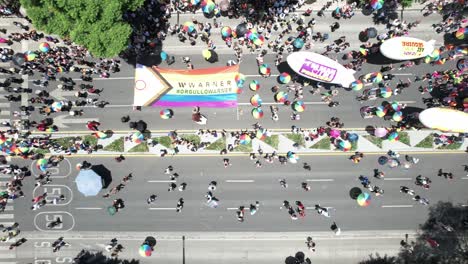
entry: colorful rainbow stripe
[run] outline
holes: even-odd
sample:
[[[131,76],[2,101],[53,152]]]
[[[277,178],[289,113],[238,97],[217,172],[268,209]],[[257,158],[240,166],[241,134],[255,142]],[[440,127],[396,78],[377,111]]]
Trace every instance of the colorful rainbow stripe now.
[[[239,70],[239,65],[227,66],[211,68],[191,70],[178,70],[153,67],[153,70],[165,79],[172,87],[170,90],[157,101],[150,104],[154,107],[191,107],[196,106],[221,108],[237,106],[237,86],[235,77]]]

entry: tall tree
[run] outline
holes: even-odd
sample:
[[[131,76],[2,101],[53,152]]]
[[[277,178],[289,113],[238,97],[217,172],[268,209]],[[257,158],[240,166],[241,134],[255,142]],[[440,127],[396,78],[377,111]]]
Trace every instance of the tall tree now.
[[[412,6],[414,0],[400,0],[400,3],[402,7],[401,12],[401,18],[403,21],[403,15],[404,9]]]
[[[112,57],[117,55],[127,47],[129,39],[132,29],[130,25],[123,20],[123,14],[128,11],[135,11],[138,7],[142,6],[145,0],[41,0],[21,0],[22,6],[26,9],[28,17],[31,19],[35,27],[50,34],[56,34],[63,38],[69,38],[76,43],[85,46],[93,56],[100,57]]]

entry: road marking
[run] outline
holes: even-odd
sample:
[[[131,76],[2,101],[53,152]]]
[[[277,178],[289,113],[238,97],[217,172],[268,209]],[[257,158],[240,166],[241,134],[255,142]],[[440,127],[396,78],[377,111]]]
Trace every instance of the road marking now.
[[[412,205],[383,205],[380,207],[385,208],[409,208],[414,206]]]
[[[14,217],[14,215],[12,214],[0,214],[0,219],[13,219]]]
[[[254,74],[256,75],[243,75],[246,77],[263,77],[263,76],[259,74]],[[280,75],[278,74],[271,74],[270,77],[277,77]]]
[[[335,180],[333,179],[308,179],[305,181],[310,182],[331,182]]]
[[[0,115],[5,116],[10,116],[11,112],[7,110],[0,110]]]
[[[227,210],[238,210],[240,208],[227,208]]]
[[[10,103],[0,103],[0,107],[10,107]]]
[[[461,179],[465,180],[468,179],[468,177],[462,177]]]
[[[255,181],[253,180],[226,180],[226,182],[235,183],[250,183]]]
[[[177,209],[173,208],[161,208],[155,207],[151,207],[147,209],[152,210],[174,210],[174,211]]]
[[[392,75],[399,76],[410,76],[414,74],[410,73],[395,73]]]
[[[468,204],[463,204],[460,206],[464,207],[468,207]]]
[[[79,210],[100,210],[103,208],[95,207],[77,207],[74,209]]]
[[[410,180],[413,178],[384,178],[384,180],[392,181],[405,180]]]
[[[4,253],[0,253],[0,259],[16,258],[17,256],[16,257],[16,252],[8,251],[10,252]],[[0,263],[4,264],[8,262],[5,262],[1,261]],[[16,262],[9,262],[10,263],[14,263],[16,264]]]
[[[177,181],[175,180],[151,180],[147,182],[151,183],[172,183]]]

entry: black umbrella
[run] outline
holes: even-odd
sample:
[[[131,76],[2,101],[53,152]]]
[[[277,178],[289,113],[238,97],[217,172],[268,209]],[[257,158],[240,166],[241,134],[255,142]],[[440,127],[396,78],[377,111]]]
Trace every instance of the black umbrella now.
[[[104,189],[108,187],[112,181],[112,176],[111,171],[107,169],[104,165],[100,164],[98,165],[92,165],[90,169],[92,170],[102,178],[103,187]]]
[[[359,35],[359,40],[362,42],[367,42],[369,39],[369,37],[368,37],[366,32],[365,31],[361,31]]]
[[[141,120],[140,119],[137,123],[136,121],[136,125],[135,129],[142,133],[146,131],[147,130],[147,126],[146,122],[145,122]]]
[[[368,38],[375,38],[377,35],[377,30],[373,27],[369,27],[371,28],[367,28],[366,33]]]
[[[247,25],[246,23],[243,23],[239,24],[236,28],[236,33],[238,38],[243,37],[247,32]]]

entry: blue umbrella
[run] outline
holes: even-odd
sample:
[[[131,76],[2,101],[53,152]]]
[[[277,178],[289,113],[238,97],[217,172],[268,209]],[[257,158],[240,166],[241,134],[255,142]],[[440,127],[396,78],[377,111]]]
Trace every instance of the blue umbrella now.
[[[96,196],[102,188],[103,186],[102,180],[101,176],[92,170],[81,170],[75,180],[77,187],[78,191],[79,191],[85,196]]]
[[[168,57],[168,54],[166,52],[162,51],[161,50],[160,56],[162,61],[166,61]]]
[[[348,137],[347,139],[351,142],[355,142],[357,141],[359,137],[358,135],[354,133],[350,133],[349,135],[348,133]]]
[[[304,40],[301,38],[296,38],[293,43],[293,46],[297,49],[301,49],[304,45]]]

